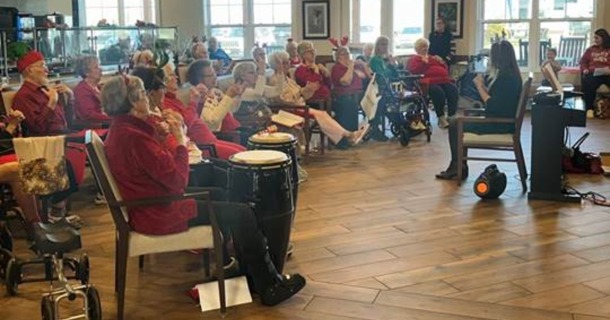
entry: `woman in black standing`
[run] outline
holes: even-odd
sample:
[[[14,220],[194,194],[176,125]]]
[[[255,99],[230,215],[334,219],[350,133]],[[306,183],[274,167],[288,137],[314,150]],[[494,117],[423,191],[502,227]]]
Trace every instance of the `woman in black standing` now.
[[[451,30],[447,28],[445,19],[442,17],[437,17],[435,24],[435,30],[430,33],[428,39],[430,43],[429,50],[429,54],[433,56],[436,55],[441,57],[449,67],[453,62],[453,54],[451,50],[451,44],[453,37]]]

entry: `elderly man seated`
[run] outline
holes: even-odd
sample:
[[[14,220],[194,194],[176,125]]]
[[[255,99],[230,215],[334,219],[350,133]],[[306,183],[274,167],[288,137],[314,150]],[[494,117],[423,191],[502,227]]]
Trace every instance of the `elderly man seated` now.
[[[13,109],[21,112],[25,118],[22,123],[26,126],[26,134],[32,136],[44,136],[64,134],[68,132],[64,109],[65,105],[73,103],[73,92],[64,84],[49,85],[48,70],[42,54],[36,51],[31,51],[18,60],[17,66],[23,77],[24,81],[14,98]],[[75,190],[78,178],[72,177],[72,187],[62,194],[52,198],[52,208],[49,214],[50,220],[55,221],[63,220],[66,215],[65,200],[69,194]],[[85,154],[81,152],[69,152],[65,153],[68,162],[74,170],[74,176],[83,177],[85,164]],[[81,225],[80,219],[75,216],[68,221],[74,222],[77,227]]]

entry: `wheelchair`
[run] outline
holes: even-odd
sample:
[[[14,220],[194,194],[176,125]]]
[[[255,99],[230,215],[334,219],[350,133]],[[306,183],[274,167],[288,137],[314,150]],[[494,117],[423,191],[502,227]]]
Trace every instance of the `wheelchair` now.
[[[0,279],[3,279],[7,292],[11,296],[17,295],[20,284],[32,282],[52,282],[49,292],[43,294],[41,305],[42,319],[54,320],[67,319],[82,319],[95,320],[102,319],[101,301],[97,289],[89,283],[90,265],[88,256],[84,253],[77,259],[65,256],[65,254],[81,248],[81,241],[80,232],[66,222],[58,222],[54,224],[44,223],[27,223],[17,206],[7,185],[0,185]],[[15,256],[13,249],[13,241],[9,224],[15,220],[25,231],[27,241],[32,244],[28,247],[36,254],[36,258],[28,259],[21,259]],[[64,300],[75,301],[78,297],[82,300],[83,313],[65,318],[60,317],[60,305]],[[23,270],[34,265],[42,265],[44,269],[44,276],[25,277]],[[41,197],[44,213],[50,202],[50,197]],[[73,279],[79,280],[78,284],[69,283]],[[65,269],[70,269],[70,275],[65,275]],[[58,285],[53,284],[58,281]]]
[[[427,142],[431,141],[432,128],[428,108],[428,101],[419,81],[424,75],[417,75],[401,72],[389,85],[385,85],[381,94],[385,101],[386,115],[390,122],[390,130],[393,135],[398,138],[402,146],[407,146],[412,138],[421,134],[425,134]]]

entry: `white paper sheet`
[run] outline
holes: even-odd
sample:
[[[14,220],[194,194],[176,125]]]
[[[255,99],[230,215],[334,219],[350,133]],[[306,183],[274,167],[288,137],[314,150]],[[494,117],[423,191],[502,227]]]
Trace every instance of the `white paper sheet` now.
[[[253,302],[245,275],[240,277],[225,280],[226,304],[227,307]],[[220,303],[218,287],[218,281],[208,283],[200,284],[196,286],[199,292],[199,299],[202,312],[213,310],[220,309]]]

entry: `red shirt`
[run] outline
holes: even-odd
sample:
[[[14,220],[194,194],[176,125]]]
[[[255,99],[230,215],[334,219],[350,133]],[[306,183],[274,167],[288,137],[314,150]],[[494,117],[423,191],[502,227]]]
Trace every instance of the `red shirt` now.
[[[105,121],[110,120],[110,117],[102,112],[99,89],[96,90],[83,80],[75,86],[74,91],[73,89],[75,102],[74,109],[76,119],[88,121]]]
[[[189,107],[185,107],[183,103],[178,99],[174,93],[167,92],[163,101],[164,108],[167,108],[175,111],[181,114],[187,127],[187,136],[193,141],[198,144],[214,144],[217,140],[216,136],[213,133],[198,115],[195,101]]]
[[[168,136],[165,146],[155,138],[155,128],[145,121],[129,115],[122,115],[113,117],[105,143],[105,150],[110,170],[115,178],[122,196],[124,200],[133,200],[183,194],[188,181],[189,169],[187,148],[179,145],[173,136]],[[129,224],[138,233],[159,235],[175,233],[184,231],[188,229],[188,221],[197,215],[196,204],[192,198],[173,202],[166,205],[156,205],[128,208]]]
[[[232,132],[237,130],[241,125],[238,120],[233,117],[232,113],[227,113],[223,119],[221,126],[220,132]]]
[[[302,64],[296,69],[295,74],[295,79],[298,84],[302,87],[306,86],[308,82],[317,82],[321,84],[319,88],[308,101],[314,101],[327,100],[330,96],[331,91],[330,90],[331,83],[329,78],[325,77],[320,73],[316,73],[313,69]]]
[[[445,63],[440,61],[432,56],[428,56],[428,63],[424,62],[422,56],[418,55],[415,55],[408,60],[407,68],[411,73],[418,74],[422,74],[425,76],[421,80],[422,83],[433,84],[437,84],[452,83],[453,81],[449,74],[447,66]]]
[[[26,124],[29,135],[34,136],[44,136],[65,133],[67,129],[67,125],[65,117],[63,103],[60,98],[55,109],[52,109],[47,106],[49,100],[46,94],[42,91],[40,86],[25,80],[21,87],[16,94],[14,98],[13,109],[21,111],[25,117],[24,123]]]
[[[580,61],[580,67],[581,71],[588,70],[592,72],[597,68],[606,68],[610,67],[610,49],[605,49],[598,46],[590,46],[585,52],[582,57]]]
[[[333,85],[333,91],[339,95],[352,94],[360,92],[363,90],[362,85],[362,80],[355,72],[355,70],[359,70],[365,73],[365,70],[363,66],[359,64],[355,64],[354,69],[354,74],[352,78],[352,82],[348,85],[345,85],[340,82],[340,79],[345,75],[348,70],[348,67],[338,62],[333,66],[331,73],[331,77]]]

